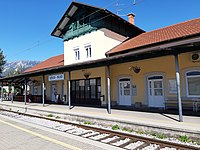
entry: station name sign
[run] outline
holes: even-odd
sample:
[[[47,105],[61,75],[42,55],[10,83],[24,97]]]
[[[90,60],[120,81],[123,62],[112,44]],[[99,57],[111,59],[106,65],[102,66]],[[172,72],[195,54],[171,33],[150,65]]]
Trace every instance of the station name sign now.
[[[64,74],[55,74],[57,75],[52,75],[48,76],[48,80],[51,81],[55,81],[64,80]]]

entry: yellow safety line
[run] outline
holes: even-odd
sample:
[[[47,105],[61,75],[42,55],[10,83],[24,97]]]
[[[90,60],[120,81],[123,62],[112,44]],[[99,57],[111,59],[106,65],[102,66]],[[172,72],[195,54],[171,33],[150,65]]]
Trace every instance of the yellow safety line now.
[[[81,150],[81,149],[65,143],[51,138],[37,133],[26,129],[15,125],[7,122],[5,121],[0,120],[0,122],[8,125],[15,128],[23,131],[33,135],[41,138],[54,143],[70,149],[75,150]]]

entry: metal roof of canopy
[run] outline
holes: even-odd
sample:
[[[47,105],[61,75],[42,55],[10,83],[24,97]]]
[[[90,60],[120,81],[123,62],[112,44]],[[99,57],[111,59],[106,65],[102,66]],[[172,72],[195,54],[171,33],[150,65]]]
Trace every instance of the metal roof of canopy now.
[[[18,84],[25,83],[25,80],[29,78],[24,78],[23,76],[23,78],[15,76],[17,77],[15,78],[10,77],[4,78],[2,78],[3,80],[0,79],[0,85],[7,86],[10,84],[14,84],[12,85]]]

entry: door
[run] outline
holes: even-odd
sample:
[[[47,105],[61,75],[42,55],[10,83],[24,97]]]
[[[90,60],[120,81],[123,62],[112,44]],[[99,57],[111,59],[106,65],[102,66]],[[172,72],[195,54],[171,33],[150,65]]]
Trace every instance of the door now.
[[[51,101],[56,102],[57,102],[56,96],[57,92],[57,85],[55,84],[51,84]]]
[[[119,105],[121,105],[130,106],[131,104],[131,85],[130,78],[122,78],[124,79],[120,79],[119,82]]]
[[[71,83],[71,94],[72,104],[81,105],[93,105],[100,106],[101,104],[100,98],[101,94],[101,78],[94,78],[92,79],[88,79],[72,80]]]
[[[148,95],[149,107],[164,107],[164,97],[163,82],[163,77],[161,76],[152,76],[148,78]]]

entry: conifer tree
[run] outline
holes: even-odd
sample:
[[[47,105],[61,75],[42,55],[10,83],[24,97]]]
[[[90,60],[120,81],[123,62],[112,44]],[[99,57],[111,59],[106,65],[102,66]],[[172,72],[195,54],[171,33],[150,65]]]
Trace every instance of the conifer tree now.
[[[4,66],[4,65],[6,62],[5,57],[3,53],[3,51],[0,47],[0,75],[2,73]]]

